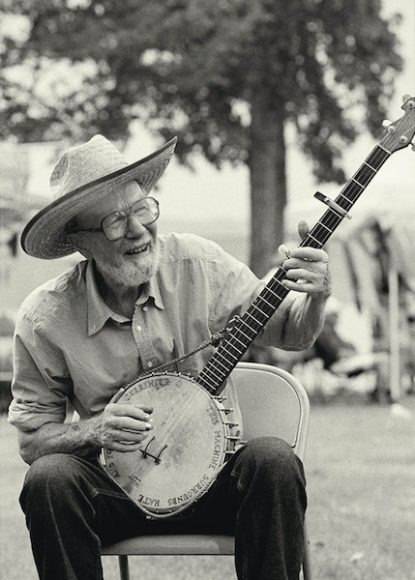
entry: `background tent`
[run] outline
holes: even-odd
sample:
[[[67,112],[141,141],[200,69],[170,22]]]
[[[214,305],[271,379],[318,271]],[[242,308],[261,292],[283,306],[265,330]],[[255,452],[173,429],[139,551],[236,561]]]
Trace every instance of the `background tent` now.
[[[406,154],[394,158],[389,171],[381,179],[378,175],[351,211],[351,220],[344,219],[329,242],[327,248],[330,255],[333,281],[333,294],[346,309],[351,305],[360,316],[367,315],[372,328],[372,340],[360,345],[360,350],[376,348],[375,342],[382,336],[387,340],[383,345],[389,353],[390,390],[393,398],[398,400],[402,389],[402,356],[413,358],[412,350],[403,344],[409,340],[415,318],[415,181],[409,162],[413,160]],[[314,199],[310,202],[290,205],[287,210],[287,231],[293,237],[299,219],[306,218],[311,226],[319,219],[327,208]],[[361,338],[355,320],[349,320],[349,336],[357,340]],[[337,197],[335,192],[331,197]]]

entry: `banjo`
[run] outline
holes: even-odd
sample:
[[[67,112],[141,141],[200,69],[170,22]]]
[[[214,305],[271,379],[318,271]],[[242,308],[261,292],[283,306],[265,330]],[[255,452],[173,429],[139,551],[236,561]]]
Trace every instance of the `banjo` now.
[[[139,377],[120,389],[111,400],[112,403],[144,405],[153,407],[156,411],[153,416],[153,429],[137,451],[124,453],[107,449],[102,450],[102,462],[109,475],[151,519],[169,518],[187,509],[205,493],[213,483],[221,467],[234,452],[239,439],[232,431],[236,424],[229,420],[232,410],[225,407],[221,395],[229,375],[289,292],[282,283],[285,277],[285,271],[281,266],[243,315],[236,318],[214,353],[196,378],[174,372],[156,372]],[[318,192],[314,196],[327,206],[327,210],[301,243],[302,247],[322,248],[361,195],[376,174],[392,153],[409,145],[415,133],[415,98],[406,96],[402,107],[405,115],[388,126],[380,141],[334,200]]]

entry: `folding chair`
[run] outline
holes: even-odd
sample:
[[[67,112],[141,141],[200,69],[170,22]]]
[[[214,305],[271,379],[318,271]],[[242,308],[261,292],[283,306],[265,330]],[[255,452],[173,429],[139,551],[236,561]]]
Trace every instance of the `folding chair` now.
[[[239,363],[233,372],[243,419],[243,439],[247,440],[262,436],[277,436],[290,444],[298,456],[303,460],[308,432],[309,418],[309,402],[307,394],[302,385],[287,371],[268,365],[252,363]],[[102,555],[118,555],[121,580],[130,580],[128,556],[145,555],[234,555],[234,536],[188,534],[190,535],[157,535],[134,537],[102,548]],[[303,565],[303,580],[311,580],[311,575],[308,543],[306,538],[306,550]]]

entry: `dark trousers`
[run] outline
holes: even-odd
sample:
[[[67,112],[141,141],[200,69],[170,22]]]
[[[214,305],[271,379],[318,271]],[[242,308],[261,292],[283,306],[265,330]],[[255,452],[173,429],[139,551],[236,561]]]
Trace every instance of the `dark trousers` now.
[[[298,580],[304,549],[304,515],[306,507],[305,478],[301,462],[286,443],[273,437],[253,439],[235,454],[223,468],[213,486],[194,506],[179,516],[165,520],[149,520],[111,480],[97,461],[66,454],[47,455],[34,462],[28,471],[20,499],[30,534],[35,562],[41,580],[99,580],[103,579],[100,555],[100,547],[127,537],[151,533],[216,533],[235,534],[235,562],[238,580]]]

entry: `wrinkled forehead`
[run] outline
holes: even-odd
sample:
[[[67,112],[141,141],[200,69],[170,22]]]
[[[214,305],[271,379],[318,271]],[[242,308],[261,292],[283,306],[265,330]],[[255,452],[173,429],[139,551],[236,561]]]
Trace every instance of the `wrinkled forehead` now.
[[[101,221],[103,218],[113,212],[122,210],[127,208],[140,199],[147,195],[143,188],[135,181],[131,181],[121,185],[114,186],[113,190],[101,198],[100,201],[89,208],[86,208],[78,214],[75,219],[77,224],[86,223],[93,223]]]

